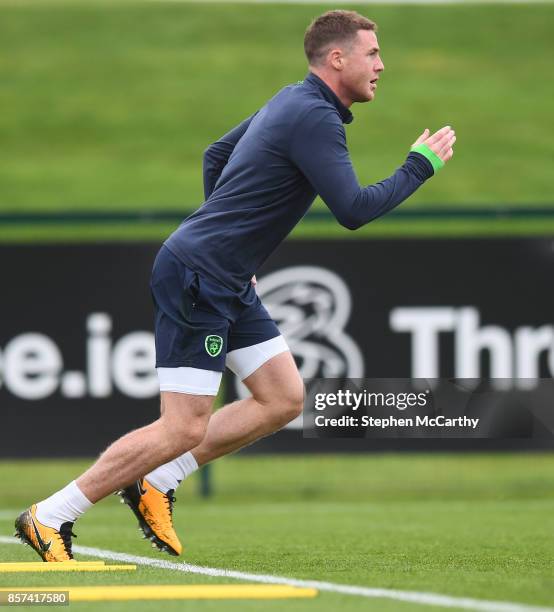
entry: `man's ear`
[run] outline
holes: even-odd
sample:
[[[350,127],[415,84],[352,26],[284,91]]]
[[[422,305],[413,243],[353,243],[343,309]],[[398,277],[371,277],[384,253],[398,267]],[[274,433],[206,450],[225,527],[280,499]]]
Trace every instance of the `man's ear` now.
[[[330,62],[333,68],[337,70],[343,70],[343,60],[342,53],[340,49],[334,49],[329,52],[330,58]]]

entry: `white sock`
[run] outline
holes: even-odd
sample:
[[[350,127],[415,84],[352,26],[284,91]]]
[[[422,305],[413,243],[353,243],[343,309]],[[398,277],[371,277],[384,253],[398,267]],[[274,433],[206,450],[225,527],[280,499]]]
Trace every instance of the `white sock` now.
[[[192,453],[189,451],[168,463],[160,466],[154,470],[145,477],[147,481],[157,489],[165,493],[170,490],[176,490],[181,481],[185,479],[198,469],[198,465]]]
[[[58,530],[63,523],[68,522],[74,522],[87,510],[93,505],[80,490],[75,481],[73,481],[64,488],[37,504],[36,515],[37,519],[43,524],[47,526]]]

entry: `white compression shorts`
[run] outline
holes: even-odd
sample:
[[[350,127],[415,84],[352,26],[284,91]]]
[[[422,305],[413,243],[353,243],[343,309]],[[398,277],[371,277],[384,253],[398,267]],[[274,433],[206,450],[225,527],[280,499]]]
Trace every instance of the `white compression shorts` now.
[[[157,369],[160,387],[160,391],[166,391],[196,395],[208,395],[217,396],[222,377],[222,372],[189,367],[179,367],[175,368],[159,367]],[[226,366],[242,381],[273,357],[281,353],[290,350],[283,336],[279,335],[266,341],[253,345],[231,351],[226,356]]]

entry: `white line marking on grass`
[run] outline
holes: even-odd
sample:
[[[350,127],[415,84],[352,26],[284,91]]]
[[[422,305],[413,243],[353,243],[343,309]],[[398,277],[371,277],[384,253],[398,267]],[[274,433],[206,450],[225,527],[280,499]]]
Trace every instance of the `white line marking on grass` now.
[[[515,603],[456,597],[425,592],[408,591],[380,588],[373,588],[320,581],[296,579],[271,575],[258,574],[179,563],[95,548],[75,545],[72,550],[83,555],[169,570],[215,577],[220,577],[269,584],[280,584],[308,588],[313,588],[323,591],[370,598],[382,598],[432,606],[438,606],[488,612],[554,612],[554,608],[549,608]],[[11,544],[20,543],[17,539],[12,537],[0,536],[0,543]]]

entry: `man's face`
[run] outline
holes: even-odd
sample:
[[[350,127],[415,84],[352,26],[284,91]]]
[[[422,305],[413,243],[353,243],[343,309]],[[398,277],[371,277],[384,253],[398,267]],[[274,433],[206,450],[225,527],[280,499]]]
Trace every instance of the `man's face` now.
[[[374,100],[377,85],[377,80],[384,69],[384,65],[380,57],[380,52],[375,32],[370,30],[359,30],[352,48],[343,55],[343,69],[341,73],[341,86],[352,102],[364,102]]]

